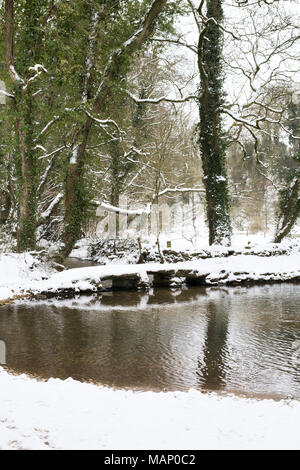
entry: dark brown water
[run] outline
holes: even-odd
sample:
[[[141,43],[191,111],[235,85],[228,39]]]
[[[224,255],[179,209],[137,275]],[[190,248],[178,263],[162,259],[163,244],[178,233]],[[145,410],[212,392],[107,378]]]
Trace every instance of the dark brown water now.
[[[6,342],[7,356],[7,366],[19,372],[25,372],[44,377],[72,378],[82,380],[91,380],[111,386],[160,390],[185,390],[189,388],[230,392],[251,396],[294,397],[300,400],[300,285],[283,284],[263,287],[219,289],[186,289],[177,295],[161,288],[149,294],[130,292],[108,293],[99,298],[84,298],[68,301],[52,301],[0,307],[0,339]]]
[[[94,261],[83,260],[76,258],[68,257],[70,258],[66,258],[64,262],[64,267],[65,265],[66,269],[71,269],[84,267],[95,266],[99,266],[99,263],[93,262]]]

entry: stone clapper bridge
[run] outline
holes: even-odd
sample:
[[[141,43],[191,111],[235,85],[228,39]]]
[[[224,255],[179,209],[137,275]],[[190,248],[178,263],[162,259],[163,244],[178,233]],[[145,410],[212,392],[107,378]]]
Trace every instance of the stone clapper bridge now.
[[[233,265],[228,265],[221,263],[217,265],[211,265],[197,261],[168,264],[164,265],[157,263],[148,263],[140,265],[109,265],[70,269],[53,275],[47,280],[36,282],[30,290],[30,294],[34,297],[44,296],[49,297],[58,296],[71,297],[81,293],[86,294],[101,292],[109,290],[145,290],[158,287],[178,288],[185,284],[189,286],[205,286],[255,284],[290,281],[300,281],[300,270],[290,271],[283,266],[279,269],[273,270],[274,266],[269,266],[269,272],[266,258],[258,271],[254,272],[249,269],[245,269],[244,261]]]

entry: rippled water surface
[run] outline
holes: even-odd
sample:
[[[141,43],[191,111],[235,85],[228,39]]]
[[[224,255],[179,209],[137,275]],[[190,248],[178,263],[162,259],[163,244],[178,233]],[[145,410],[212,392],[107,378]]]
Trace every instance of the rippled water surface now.
[[[160,390],[185,390],[190,387],[205,390],[233,392],[250,396],[294,397],[300,399],[300,285],[283,284],[278,285],[246,288],[214,289],[193,288],[181,291],[177,294],[161,288],[148,294],[131,292],[108,293],[98,298],[85,298],[69,301],[52,301],[0,307],[0,339],[6,342],[8,367],[19,372],[25,372],[44,377],[72,378],[82,380],[91,380],[111,386]]]

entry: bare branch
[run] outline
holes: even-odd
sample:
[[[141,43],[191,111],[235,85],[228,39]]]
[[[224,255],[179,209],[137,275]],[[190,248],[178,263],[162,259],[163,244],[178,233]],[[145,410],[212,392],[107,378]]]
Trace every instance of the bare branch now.
[[[124,90],[129,97],[136,103],[139,104],[143,103],[154,104],[160,104],[161,102],[178,103],[182,103],[186,102],[190,100],[196,100],[199,98],[195,95],[190,95],[186,97],[177,99],[175,98],[169,98],[164,96],[156,99],[146,98],[148,99],[141,99],[137,97],[128,91]]]

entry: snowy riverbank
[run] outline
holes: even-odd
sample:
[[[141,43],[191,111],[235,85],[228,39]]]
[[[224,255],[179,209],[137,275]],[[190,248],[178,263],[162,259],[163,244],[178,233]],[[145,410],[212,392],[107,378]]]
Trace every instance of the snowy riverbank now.
[[[8,299],[16,299],[27,291],[36,283],[50,278],[56,271],[47,263],[40,260],[39,257],[29,253],[23,253],[19,254],[15,253],[0,253],[0,304]]]
[[[0,449],[179,449],[300,449],[300,439],[298,431],[298,423],[300,419],[300,403],[295,401],[254,400],[230,396],[222,397],[215,394],[204,394],[198,391],[158,393],[115,390],[72,380],[51,379],[47,382],[42,382],[23,376],[12,376],[0,367]]]
[[[4,302],[24,296],[37,296],[41,295],[52,296],[63,294],[73,296],[82,293],[91,293],[103,290],[104,281],[118,282],[121,277],[123,282],[133,281],[133,286],[147,288],[153,286],[153,275],[155,282],[172,286],[180,286],[183,282],[196,283],[207,286],[252,284],[266,282],[300,281],[300,254],[298,250],[287,255],[281,255],[264,257],[253,255],[242,255],[219,257],[176,263],[148,263],[137,265],[114,264],[110,265],[72,269],[57,273],[51,268],[45,264],[36,262],[35,258],[29,254],[0,254],[0,301]]]

